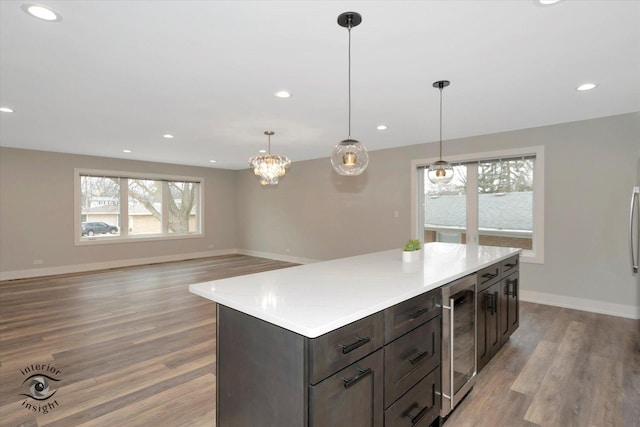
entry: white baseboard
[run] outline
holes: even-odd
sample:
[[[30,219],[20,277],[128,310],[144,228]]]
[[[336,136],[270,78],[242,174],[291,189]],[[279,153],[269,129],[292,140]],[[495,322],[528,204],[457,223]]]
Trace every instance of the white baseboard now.
[[[301,264],[310,264],[322,261],[321,260],[285,255],[274,253],[265,252],[249,250],[239,249],[237,253],[245,255],[276,260],[294,263]]]
[[[166,262],[178,261],[190,259],[202,258],[241,253],[236,249],[223,249],[219,250],[179,254],[163,256],[140,258],[82,264],[58,266],[54,267],[19,270],[0,272],[0,281],[22,279],[64,274],[68,274],[132,266]]]
[[[520,299],[523,301],[536,303],[597,313],[633,319],[640,319],[640,307],[638,306],[613,303],[593,300],[531,291],[524,290],[520,290]]]

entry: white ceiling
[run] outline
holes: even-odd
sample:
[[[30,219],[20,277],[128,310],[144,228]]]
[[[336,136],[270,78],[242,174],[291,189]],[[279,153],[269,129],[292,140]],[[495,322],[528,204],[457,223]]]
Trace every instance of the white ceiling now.
[[[347,30],[336,24],[338,14],[351,10],[361,13],[364,22],[352,30],[352,136],[371,150],[438,141],[439,94],[431,83],[444,78],[453,83],[444,90],[443,139],[456,138],[640,111],[640,1],[606,1],[565,0],[553,6],[540,6],[534,0],[456,1],[38,1],[62,14],[63,20],[53,23],[35,19],[21,10],[24,1],[0,0],[0,105],[13,108],[15,113],[0,113],[0,142],[3,146],[233,169],[248,168],[247,160],[267,145],[263,130],[275,130],[271,151],[296,161],[329,156],[334,144],[347,137]],[[599,87],[586,93],[574,90],[582,82],[596,82]],[[291,99],[278,99],[272,94],[281,88],[293,92]],[[389,126],[386,131],[375,130],[380,122]],[[165,133],[176,135],[174,139],[163,139]]]

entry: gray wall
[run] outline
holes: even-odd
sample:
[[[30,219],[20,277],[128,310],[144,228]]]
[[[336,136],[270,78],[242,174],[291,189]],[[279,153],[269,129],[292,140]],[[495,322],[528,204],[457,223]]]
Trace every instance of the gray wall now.
[[[209,246],[213,244],[215,250],[236,248],[236,173],[232,171],[155,163],[7,148],[0,148],[0,272],[67,266],[177,255],[211,251]],[[205,237],[171,240],[74,246],[74,168],[96,169],[204,177],[205,181],[205,218],[204,225]],[[34,267],[34,259],[42,260],[43,264]]]
[[[371,152],[369,169],[360,177],[340,177],[333,173],[328,158],[294,163],[277,188],[263,188],[249,170],[232,171],[2,148],[0,152],[0,272],[33,269],[33,259],[44,259],[43,267],[72,265],[207,252],[211,243],[218,250],[244,250],[283,258],[294,257],[323,260],[400,247],[411,233],[411,160],[437,156],[437,144],[424,144]],[[640,306],[639,279],[630,274],[627,229],[630,191],[640,179],[640,112],[618,116],[449,141],[445,141],[445,153],[459,154],[544,145],[546,162],[545,233],[545,263],[522,265],[522,284],[528,291],[613,304]],[[73,168],[124,170],[205,177],[206,199],[205,238],[75,247],[73,243]]]
[[[522,266],[523,288],[530,291],[625,305],[639,305],[637,281],[630,273],[627,232],[629,201],[632,187],[637,180],[640,137],[640,112],[605,118],[468,138],[445,142],[445,154],[461,154],[541,145],[545,146],[545,264],[526,264]],[[290,171],[281,181],[277,189],[261,187],[250,171],[239,171],[238,186],[238,244],[241,248],[268,253],[318,259],[329,259],[400,247],[410,235],[410,180],[411,160],[437,156],[437,144],[425,144],[372,152],[368,169],[361,177],[340,177],[333,173],[328,159],[294,162]]]

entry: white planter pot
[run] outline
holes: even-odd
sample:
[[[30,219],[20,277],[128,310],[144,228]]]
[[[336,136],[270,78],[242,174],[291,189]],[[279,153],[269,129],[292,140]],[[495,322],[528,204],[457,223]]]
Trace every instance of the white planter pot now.
[[[402,251],[402,256],[403,262],[417,262],[421,260],[422,258],[422,249],[415,251]]]

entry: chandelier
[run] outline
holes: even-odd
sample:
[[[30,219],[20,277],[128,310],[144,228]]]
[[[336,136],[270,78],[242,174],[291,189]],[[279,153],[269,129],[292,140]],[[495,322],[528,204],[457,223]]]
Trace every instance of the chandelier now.
[[[442,92],[445,87],[449,86],[450,82],[446,80],[435,81],[432,86],[440,90],[440,127],[439,150],[439,160],[429,165],[427,175],[429,179],[433,184],[440,185],[448,184],[453,179],[454,173],[452,165],[448,162],[442,159]]]
[[[332,151],[331,162],[334,169],[339,175],[350,176],[360,175],[367,167],[369,159],[367,151],[363,144],[356,140],[351,138],[351,28],[360,24],[362,20],[361,14],[355,12],[347,12],[340,14],[337,21],[339,25],[348,29],[349,38],[348,53],[348,107],[349,111],[348,122],[348,138],[338,143]]]
[[[268,136],[268,150],[267,155],[253,157],[249,159],[249,164],[255,174],[260,177],[260,184],[265,185],[277,185],[279,178],[285,175],[287,168],[291,165],[291,160],[284,156],[276,155],[271,155],[270,150],[270,137],[276,132],[272,131],[265,131],[264,134]]]

